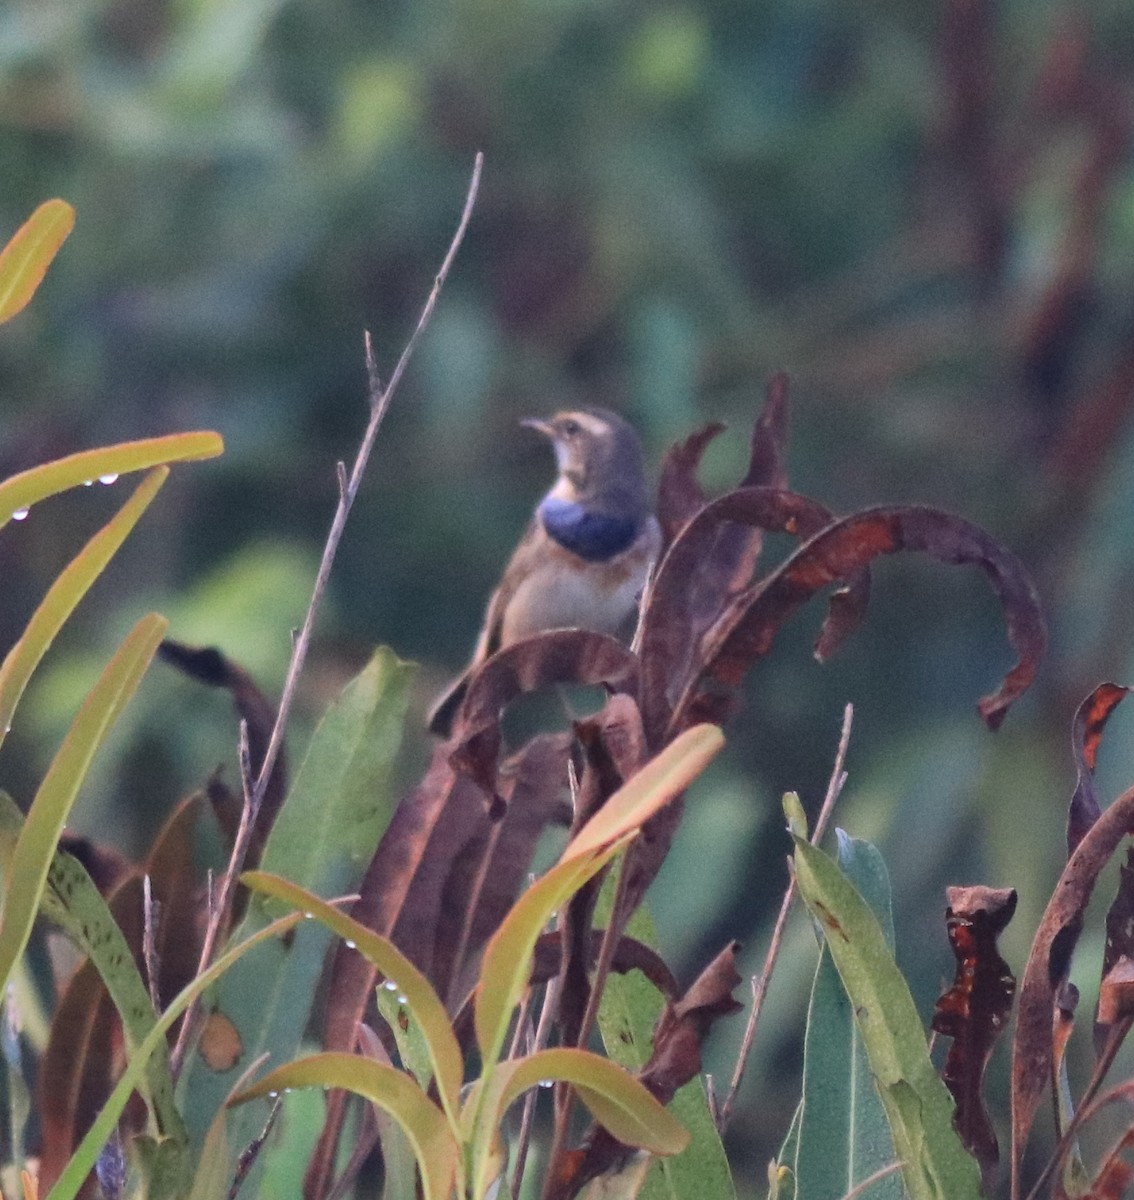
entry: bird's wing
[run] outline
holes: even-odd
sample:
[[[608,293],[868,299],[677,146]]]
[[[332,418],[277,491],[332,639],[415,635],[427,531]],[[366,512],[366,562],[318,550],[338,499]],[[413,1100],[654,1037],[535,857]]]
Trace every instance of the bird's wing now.
[[[528,575],[539,550],[538,543],[543,532],[534,516],[502,574],[500,583],[490,596],[475,650],[466,668],[438,698],[428,716],[428,728],[430,732],[443,737],[449,737],[453,720],[463,700],[471,678],[489,657],[501,648],[504,617],[507,608],[519,585]]]

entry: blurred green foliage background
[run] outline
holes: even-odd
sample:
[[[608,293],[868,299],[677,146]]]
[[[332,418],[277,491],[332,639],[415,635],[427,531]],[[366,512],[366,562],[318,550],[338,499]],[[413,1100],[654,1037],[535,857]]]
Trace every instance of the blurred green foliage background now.
[[[705,460],[708,487],[735,483],[768,373],[793,374],[792,482],[838,511],[898,499],[936,503],[982,523],[1030,564],[1051,620],[1054,647],[1038,686],[994,737],[981,728],[972,705],[1010,663],[997,606],[980,575],[913,560],[881,564],[868,623],[836,663],[820,669],[809,656],[819,609],[795,623],[754,676],[726,758],[696,795],[653,905],[685,976],[728,936],[744,936],[752,971],[785,880],[778,794],[797,787],[813,812],[825,786],[845,702],[857,706],[841,825],[881,842],[895,882],[899,954],[925,1011],[952,967],[942,923],[944,883],[1016,885],[1022,902],[1005,947],[1017,970],[1060,864],[1074,705],[1101,678],[1130,679],[1134,635],[1134,326],[1133,9],[1121,0],[871,0],[867,3],[599,0],[11,0],[0,9],[0,231],[6,239],[40,200],[59,194],[78,207],[78,224],[33,306],[0,337],[0,474],[95,444],[201,426],[222,432],[225,459],[180,469],[53,654],[7,748],[3,781],[25,804],[76,702],[120,633],[148,605],[169,614],[175,638],[219,645],[277,690],[336,497],[334,461],[352,456],[366,416],[361,330],[371,329],[383,371],[393,368],[455,225],[476,149],[487,154],[480,204],[435,318],[388,419],[338,561],[294,741],[378,640],[421,662],[418,712],[472,647],[484,601],[553,465],[516,419],[583,402],[618,407],[640,426],[655,464],[669,443],[711,418],[731,424]],[[155,667],[76,814],[80,829],[136,851],[173,802],[234,751],[228,704]],[[739,1171],[753,1188],[788,1122],[811,958],[811,932],[799,921],[772,995],[733,1131]],[[0,650],[12,641],[53,575],[112,507],[113,489],[97,488],[44,505],[0,539]],[[1104,791],[1134,781],[1134,716],[1118,711],[1102,759]],[[727,1075],[740,1023],[717,1036],[714,1071]],[[412,734],[405,779],[425,761],[426,737]],[[1078,978],[1090,1003],[1092,961]]]

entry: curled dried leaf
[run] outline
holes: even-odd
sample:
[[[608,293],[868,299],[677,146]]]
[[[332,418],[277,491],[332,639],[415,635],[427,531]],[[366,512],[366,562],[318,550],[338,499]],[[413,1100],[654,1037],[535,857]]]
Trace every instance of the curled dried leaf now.
[[[1129,688],[1104,681],[1096,687],[1080,704],[1073,719],[1072,734],[1072,749],[1077,771],[1077,784],[1069,805],[1067,828],[1068,856],[1072,853],[1101,812],[1093,781],[1098,751],[1106,724],[1113,711],[1129,692]]]

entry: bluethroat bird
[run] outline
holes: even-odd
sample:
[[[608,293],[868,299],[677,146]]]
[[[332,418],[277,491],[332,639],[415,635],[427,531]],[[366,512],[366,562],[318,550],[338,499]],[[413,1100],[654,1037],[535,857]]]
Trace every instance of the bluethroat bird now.
[[[575,628],[617,634],[635,611],[651,567],[661,551],[661,530],[650,506],[640,441],[634,429],[619,415],[598,407],[559,413],[550,420],[526,419],[522,424],[545,435],[552,443],[559,471],[556,483],[540,502],[488,603],[481,633],[471,661],[460,677],[440,696],[429,716],[429,731],[446,737],[474,672],[496,651],[524,637],[554,629]]]

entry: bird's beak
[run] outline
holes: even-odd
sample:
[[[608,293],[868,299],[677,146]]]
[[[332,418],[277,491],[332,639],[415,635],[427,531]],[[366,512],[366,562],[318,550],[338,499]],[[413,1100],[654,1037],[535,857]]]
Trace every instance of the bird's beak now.
[[[524,418],[519,422],[521,426],[535,430],[554,441],[556,436],[556,432],[550,422],[536,418]]]

